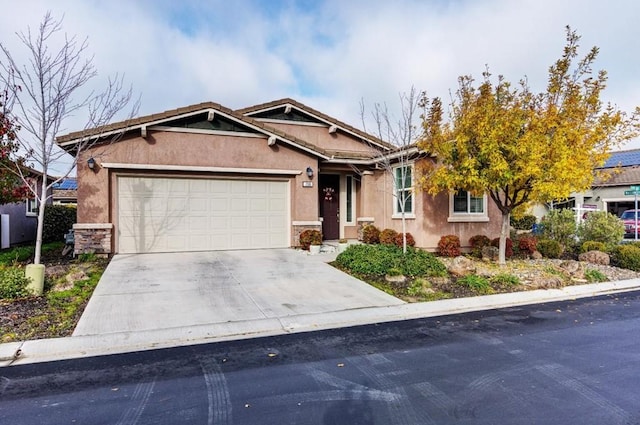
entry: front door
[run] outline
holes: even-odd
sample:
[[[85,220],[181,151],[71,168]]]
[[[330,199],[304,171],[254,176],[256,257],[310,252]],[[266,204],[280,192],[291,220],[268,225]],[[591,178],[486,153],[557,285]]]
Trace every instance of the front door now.
[[[322,228],[323,238],[326,240],[332,240],[339,239],[340,235],[339,200],[339,189],[340,175],[319,175],[320,188],[319,193],[320,216],[323,217]]]

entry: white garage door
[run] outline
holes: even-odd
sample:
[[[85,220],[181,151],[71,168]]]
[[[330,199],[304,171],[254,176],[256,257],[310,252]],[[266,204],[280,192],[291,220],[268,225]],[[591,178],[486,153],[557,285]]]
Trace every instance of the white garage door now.
[[[261,181],[237,180],[129,177],[118,177],[118,252],[125,253],[194,251],[236,249],[275,248],[288,247],[288,181]]]

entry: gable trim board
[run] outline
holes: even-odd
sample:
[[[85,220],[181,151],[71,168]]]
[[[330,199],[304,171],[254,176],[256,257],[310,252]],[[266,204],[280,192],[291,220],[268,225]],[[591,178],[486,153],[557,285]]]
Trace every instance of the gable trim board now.
[[[290,184],[288,180],[255,180],[207,178],[117,176],[117,244],[119,253],[142,253],[200,251],[235,249],[289,248],[290,198]]]
[[[304,172],[301,170],[290,170],[268,169],[245,168],[223,167],[193,166],[172,165],[158,164],[146,164],[124,163],[102,163],[101,166],[108,169],[141,170],[156,171],[184,171],[197,172],[232,173],[255,174],[280,175],[300,175]]]

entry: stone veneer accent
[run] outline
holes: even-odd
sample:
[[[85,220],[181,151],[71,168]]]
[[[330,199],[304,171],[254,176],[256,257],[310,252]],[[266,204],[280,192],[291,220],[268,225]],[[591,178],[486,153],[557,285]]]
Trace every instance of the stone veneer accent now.
[[[312,230],[317,230],[322,232],[322,223],[319,221],[294,221],[292,224],[293,229],[292,233],[292,237],[291,246],[296,247],[300,247],[300,234],[304,231],[309,229]]]
[[[73,225],[75,242],[74,251],[74,255],[86,253],[93,253],[101,255],[111,254],[112,229],[113,225],[110,223],[80,223]]]
[[[363,228],[368,225],[373,225],[375,221],[376,220],[372,217],[359,217],[357,218],[358,228],[358,240],[361,241],[363,240]]]

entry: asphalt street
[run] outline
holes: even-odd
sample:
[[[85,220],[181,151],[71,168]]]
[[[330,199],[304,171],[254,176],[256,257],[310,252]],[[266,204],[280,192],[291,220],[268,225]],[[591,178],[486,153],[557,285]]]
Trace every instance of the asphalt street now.
[[[64,361],[13,366],[0,369],[0,423],[7,424],[420,424],[640,424],[640,291],[601,297],[324,331]]]

